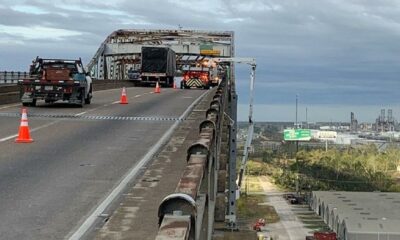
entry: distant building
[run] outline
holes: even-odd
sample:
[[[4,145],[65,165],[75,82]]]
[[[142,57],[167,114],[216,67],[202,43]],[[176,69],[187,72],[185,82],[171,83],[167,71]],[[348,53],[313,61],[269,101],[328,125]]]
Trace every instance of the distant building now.
[[[351,112],[350,121],[350,132],[352,133],[356,133],[358,130],[358,122],[356,118],[355,120],[355,116],[353,112]]]
[[[388,113],[386,118],[385,109],[381,109],[381,113],[379,117],[377,118],[375,122],[374,129],[377,132],[390,132],[395,130],[396,121],[393,116],[393,112],[392,109],[388,109],[387,113]]]
[[[355,192],[333,191],[313,191],[310,200],[310,206],[323,220],[331,229],[337,233],[338,239],[345,240],[357,240],[396,239],[400,239],[400,193],[396,192]]]

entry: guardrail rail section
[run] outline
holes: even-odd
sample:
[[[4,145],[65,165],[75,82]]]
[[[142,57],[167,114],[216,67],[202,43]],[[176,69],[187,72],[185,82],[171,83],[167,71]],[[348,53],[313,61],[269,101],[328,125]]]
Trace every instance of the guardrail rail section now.
[[[18,80],[26,78],[30,75],[29,74],[28,72],[10,71],[0,71],[0,84],[15,84],[19,81]]]
[[[226,92],[225,81],[218,88],[205,115],[205,120],[200,123],[198,140],[193,143],[187,150],[187,165],[174,192],[165,197],[161,203],[158,210],[159,228],[156,240],[178,239],[187,240],[211,239],[214,225],[214,221],[224,222],[226,209],[225,198],[227,153],[221,154],[221,144],[223,139],[227,142],[227,136],[223,137],[223,132],[224,104],[226,101]]]

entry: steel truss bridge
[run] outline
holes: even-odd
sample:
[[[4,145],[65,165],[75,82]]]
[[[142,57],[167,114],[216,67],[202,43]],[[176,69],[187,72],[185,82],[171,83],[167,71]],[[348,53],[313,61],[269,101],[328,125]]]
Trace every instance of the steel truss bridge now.
[[[50,107],[44,104],[28,109],[28,118],[32,122],[35,141],[27,150],[14,146],[12,130],[14,126],[11,120],[19,118],[19,104],[0,106],[0,120],[9,136],[0,136],[0,152],[11,162],[6,165],[0,164],[0,174],[8,171],[13,177],[9,181],[5,174],[0,189],[5,192],[4,199],[0,199],[4,204],[4,210],[0,205],[0,215],[10,217],[2,219],[1,236],[8,238],[23,239],[28,236],[32,239],[51,239],[51,237],[73,239],[197,239],[212,239],[217,231],[237,230],[237,210],[236,201],[238,192],[236,164],[237,154],[237,97],[235,75],[235,55],[234,32],[227,31],[163,30],[115,30],[102,43],[86,67],[95,80],[94,90],[110,89],[95,92],[92,104],[81,111],[61,105]],[[128,69],[140,69],[142,46],[159,46],[170,47],[177,53],[177,68],[215,62],[218,69],[224,76],[218,87],[208,90],[189,90],[163,89],[160,95],[155,94],[148,88],[129,88]],[[28,195],[33,208],[20,207],[31,220],[23,221],[9,213],[15,203],[9,199],[24,199]],[[123,107],[117,102],[120,86],[126,86],[130,103]],[[251,91],[253,87],[255,59],[248,63],[252,67],[251,80]],[[36,228],[43,230],[26,233],[24,229]],[[15,190],[7,195],[9,183]],[[38,215],[43,225],[33,220]],[[252,107],[248,118],[251,126]],[[36,157],[30,156],[29,151],[34,152]],[[31,166],[26,174],[21,173]],[[17,164],[25,161],[25,166]],[[38,192],[48,194],[38,196]]]

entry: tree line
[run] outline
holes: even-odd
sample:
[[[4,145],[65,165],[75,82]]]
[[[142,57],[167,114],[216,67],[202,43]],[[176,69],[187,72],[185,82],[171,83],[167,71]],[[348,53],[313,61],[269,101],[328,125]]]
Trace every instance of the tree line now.
[[[249,164],[248,170],[248,174],[259,175],[267,174],[273,176],[276,183],[288,188],[294,189],[297,175],[299,176],[300,187],[304,190],[332,190],[355,191],[400,191],[400,186],[396,184],[395,177],[400,165],[400,150],[392,145],[381,152],[374,144],[361,146],[344,148],[344,149],[333,148],[326,151],[322,149],[303,149],[298,151],[294,158],[289,158],[287,153],[283,152],[265,151],[257,154],[258,163]]]

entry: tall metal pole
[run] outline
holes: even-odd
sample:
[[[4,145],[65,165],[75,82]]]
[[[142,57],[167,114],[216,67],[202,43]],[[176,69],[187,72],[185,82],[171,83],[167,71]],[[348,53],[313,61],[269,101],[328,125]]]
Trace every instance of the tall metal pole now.
[[[308,109],[306,106],[306,118],[307,130],[309,128],[308,119]]]
[[[298,96],[296,93],[296,111],[295,116],[296,114],[295,119],[295,129],[299,128],[298,127]]]
[[[228,228],[232,230],[237,230],[236,217],[236,194],[237,188],[236,179],[237,175],[236,168],[236,152],[237,118],[237,96],[235,86],[235,81],[233,76],[233,72],[232,65],[230,69],[229,80],[229,91],[228,89],[229,99],[228,112],[232,121],[229,128],[229,166],[228,184],[229,188],[228,195],[228,204],[227,211]]]
[[[296,193],[298,196],[299,192],[299,168],[297,156],[298,150],[298,141],[296,141],[296,150],[295,154],[296,168]],[[298,94],[296,94],[296,122],[295,129],[298,129]]]
[[[239,174],[238,182],[238,186],[239,190],[240,190],[242,183],[243,178],[246,167],[247,162],[249,153],[249,151],[253,137],[254,128],[253,117],[253,107],[254,91],[254,87],[255,75],[256,65],[254,64],[251,69],[250,80],[250,93],[249,110],[249,114],[248,118],[249,124],[248,129],[248,133],[246,141],[244,148],[241,166]]]

